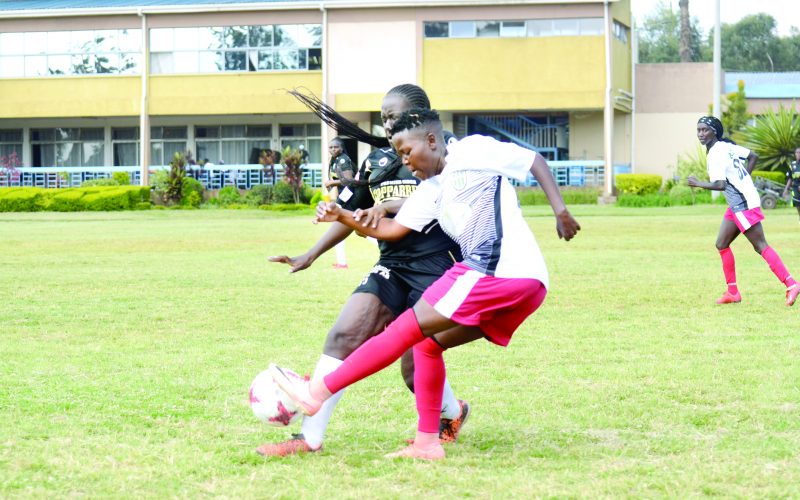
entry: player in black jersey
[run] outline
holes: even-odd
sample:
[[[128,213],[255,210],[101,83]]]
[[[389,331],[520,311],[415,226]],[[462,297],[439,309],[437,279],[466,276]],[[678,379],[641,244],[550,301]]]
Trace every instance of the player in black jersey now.
[[[419,300],[423,292],[457,261],[461,260],[458,245],[436,225],[425,233],[412,233],[398,242],[379,242],[380,258],[368,275],[364,278],[343,307],[332,329],[328,332],[323,351],[315,369],[314,377],[321,377],[335,370],[347,356],[367,340],[381,332],[389,323]],[[386,139],[368,134],[314,97],[295,91],[290,92],[330,125],[339,129],[340,135],[351,137],[377,147],[364,162],[352,182],[340,190],[337,202],[349,210],[370,209],[370,220],[393,216],[419,182],[403,164]],[[274,444],[265,444],[257,448],[257,452],[266,456],[279,456],[316,451],[321,448],[326,427],[342,392],[331,397],[316,415],[304,418],[301,433],[286,441]],[[381,109],[381,116],[387,136],[396,119],[404,112],[414,107],[430,109],[430,103],[425,91],[416,85],[404,84],[391,89],[384,98]],[[296,257],[282,256],[271,257],[269,261],[285,263],[295,272],[308,268],[318,257],[351,234],[353,230],[341,223],[336,223],[305,253]],[[470,409],[468,403],[456,399],[449,385],[446,381],[442,403],[442,423],[439,436],[445,441],[455,441],[463,424],[468,418]],[[401,367],[406,384],[413,392],[413,358],[410,351],[403,356]]]
[[[800,146],[794,150],[795,161],[791,162],[790,169],[787,174],[787,183],[783,195],[784,199],[788,194],[791,187],[792,194],[792,204],[796,207],[799,217],[800,215]]]
[[[337,199],[339,191],[342,186],[347,186],[351,185],[355,178],[358,170],[350,158],[344,150],[344,140],[338,136],[329,141],[329,154],[330,158],[328,172],[328,179],[324,183],[324,187],[329,190],[331,199]],[[335,245],[336,255],[336,262],[333,267],[339,269],[344,269],[348,268],[346,261],[345,242],[343,241]]]

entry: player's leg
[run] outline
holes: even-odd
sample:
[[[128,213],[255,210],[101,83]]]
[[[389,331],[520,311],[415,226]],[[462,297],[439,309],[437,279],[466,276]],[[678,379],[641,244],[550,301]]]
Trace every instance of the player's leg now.
[[[387,324],[396,316],[381,300],[376,294],[364,292],[357,292],[352,294],[342,309],[334,325],[328,333],[322,354],[316,365],[313,378],[322,378],[337,369],[345,358],[369,338],[381,332]],[[325,401],[319,411],[314,416],[304,416],[300,434],[296,434],[289,440],[273,444],[265,444],[257,448],[258,453],[267,456],[279,456],[320,450],[326,429],[335,408],[343,393],[342,389]]]
[[[777,278],[786,286],[786,306],[792,306],[800,293],[800,288],[797,283],[791,275],[775,250],[768,245],[764,233],[762,224],[758,222],[750,228],[744,234],[753,246],[754,250],[761,255]]]
[[[735,260],[730,245],[740,233],[739,228],[731,218],[728,218],[729,209],[721,223],[716,242],[716,248],[718,249],[722,263],[723,272],[727,286],[727,290],[720,299],[717,300],[717,304],[721,304],[736,303],[741,301],[741,296],[736,281]]]

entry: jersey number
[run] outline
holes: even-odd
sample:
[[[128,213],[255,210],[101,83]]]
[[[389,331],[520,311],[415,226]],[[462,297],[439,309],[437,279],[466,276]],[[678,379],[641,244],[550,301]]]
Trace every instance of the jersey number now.
[[[733,164],[736,169],[738,176],[741,181],[745,176],[748,175],[746,168],[745,168],[743,159],[740,157],[738,157],[733,159]]]

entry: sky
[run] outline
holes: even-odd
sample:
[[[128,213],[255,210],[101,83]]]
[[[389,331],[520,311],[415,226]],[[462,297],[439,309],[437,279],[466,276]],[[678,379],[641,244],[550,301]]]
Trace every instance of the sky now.
[[[720,0],[720,18],[722,23],[735,23],[743,17],[751,14],[766,13],[776,19],[779,36],[786,36],[790,34],[790,28],[794,26],[800,28],[800,1],[796,0]],[[702,30],[707,34],[714,24],[715,6],[715,0],[689,0],[689,12],[691,16],[697,19]],[[678,0],[631,0],[632,13],[638,24],[653,11],[659,2],[672,5],[673,11],[679,11]]]

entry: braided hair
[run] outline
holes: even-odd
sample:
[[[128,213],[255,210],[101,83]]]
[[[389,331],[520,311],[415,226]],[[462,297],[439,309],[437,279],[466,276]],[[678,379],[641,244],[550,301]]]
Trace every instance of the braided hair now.
[[[715,133],[717,140],[721,142],[726,142],[730,143],[735,144],[735,142],[729,138],[724,138],[723,136],[724,130],[722,122],[717,118],[713,116],[703,116],[697,121],[710,127]]]
[[[440,123],[440,119],[439,115],[435,110],[422,108],[413,108],[401,114],[401,115],[394,123],[391,130],[392,135],[408,130],[414,129],[432,123]]]
[[[339,135],[351,138],[378,148],[388,147],[389,143],[386,138],[370,134],[340,114],[334,109],[323,102],[311,92],[302,92],[299,88],[288,90],[289,94],[293,96],[329,126],[337,130]],[[419,108],[430,109],[430,100],[422,88],[413,84],[401,84],[390,89],[386,95],[397,95],[403,97],[412,108]]]

